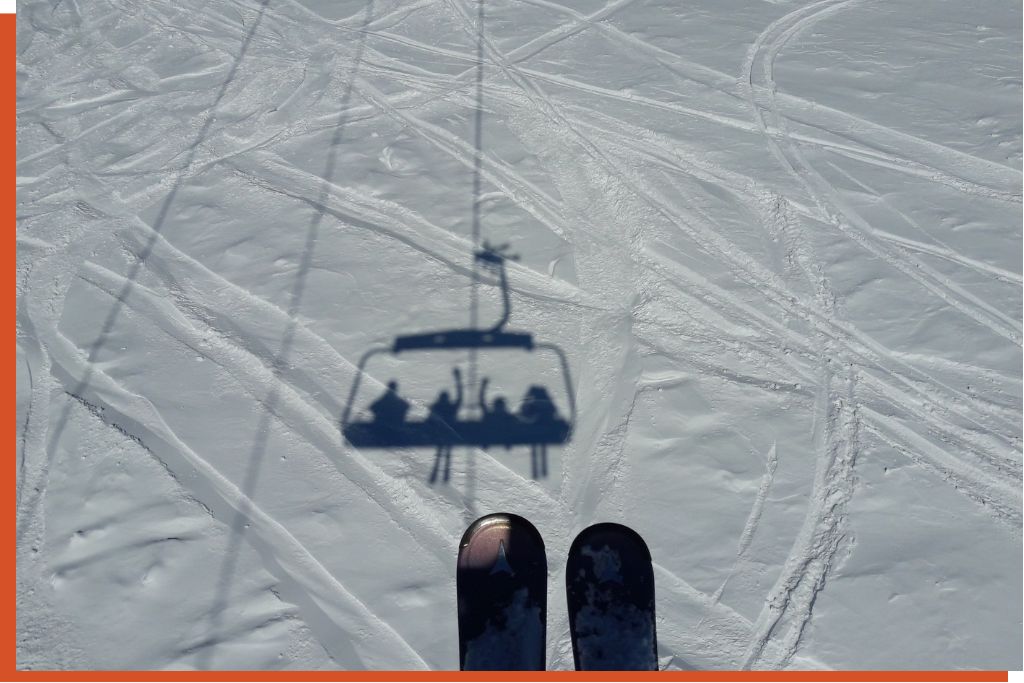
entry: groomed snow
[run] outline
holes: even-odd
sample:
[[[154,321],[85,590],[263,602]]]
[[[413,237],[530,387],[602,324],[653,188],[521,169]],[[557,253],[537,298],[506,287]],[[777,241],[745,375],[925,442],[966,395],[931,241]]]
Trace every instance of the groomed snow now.
[[[564,591],[564,556],[576,532],[600,520],[627,524],[643,535],[654,559],[662,668],[1022,668],[1022,410],[1021,3],[1004,0],[714,0],[484,0],[482,40],[476,0],[22,0],[18,1],[17,462],[18,666],[25,668],[456,668],[455,556],[462,531],[478,516],[499,510],[527,516],[543,535],[549,560],[548,668],[572,669]],[[450,481],[431,484],[432,448],[354,449],[339,425],[362,355],[402,334],[469,324],[475,205],[480,238],[511,243],[512,329],[527,331],[567,353],[578,417],[571,443],[549,449],[549,477],[531,479],[528,447],[454,448]],[[457,365],[467,374],[467,407],[482,376],[515,407],[529,385],[547,385],[563,414],[569,410],[557,361],[539,352],[479,352],[450,352],[373,357],[354,403],[361,412],[396,378],[420,418]],[[497,319],[501,304],[492,274],[480,274],[478,324]]]

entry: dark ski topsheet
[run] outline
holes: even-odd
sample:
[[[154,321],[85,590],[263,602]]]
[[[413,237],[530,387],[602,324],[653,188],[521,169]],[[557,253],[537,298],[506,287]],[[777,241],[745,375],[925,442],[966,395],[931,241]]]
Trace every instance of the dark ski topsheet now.
[[[543,542],[537,530],[524,518],[510,514],[500,513],[485,516],[473,523],[466,531],[460,544],[457,571],[458,614],[461,670],[541,670],[545,669],[547,566]]]
[[[611,523],[601,523],[587,528],[577,536],[570,548],[566,572],[566,582],[570,627],[576,670],[658,670],[655,622],[654,581],[650,552],[642,538],[628,527]]]

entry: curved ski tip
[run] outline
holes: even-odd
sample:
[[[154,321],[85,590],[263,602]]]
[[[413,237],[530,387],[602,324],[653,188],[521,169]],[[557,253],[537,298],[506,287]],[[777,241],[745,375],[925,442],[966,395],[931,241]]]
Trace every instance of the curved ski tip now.
[[[624,525],[612,522],[602,522],[590,526],[581,531],[572,542],[569,552],[570,558],[578,553],[581,545],[613,541],[619,544],[628,544],[636,546],[636,550],[642,550],[643,556],[650,562],[651,554],[645,541],[636,531]]]
[[[470,524],[464,533],[460,541],[460,550],[469,545],[473,538],[484,529],[494,527],[498,528],[515,529],[520,532],[524,532],[534,540],[540,550],[544,549],[543,539],[536,527],[525,518],[515,514],[502,512],[485,515]]]

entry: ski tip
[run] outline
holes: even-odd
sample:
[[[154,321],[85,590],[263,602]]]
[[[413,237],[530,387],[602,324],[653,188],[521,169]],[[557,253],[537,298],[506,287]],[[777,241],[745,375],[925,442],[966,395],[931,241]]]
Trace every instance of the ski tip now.
[[[648,546],[640,535],[632,529],[624,525],[611,522],[603,522],[589,526],[578,534],[571,545],[569,552],[570,557],[577,555],[584,544],[591,545],[605,543],[619,545],[629,545],[649,562],[652,558]]]
[[[575,666],[579,671],[638,670],[658,670],[653,566],[649,549],[640,535],[632,529],[621,524],[607,522],[592,525],[579,533],[571,545],[567,559],[565,576],[570,628]]]
[[[547,566],[544,545],[537,529],[524,518],[510,513],[485,515],[471,524],[460,541],[456,573],[460,652],[460,669],[465,670],[543,670],[545,664],[547,581]]]
[[[525,518],[509,513],[495,513],[481,517],[470,525],[462,536],[459,548],[458,565],[460,569],[475,569],[485,564],[489,567],[502,566],[502,560],[508,565],[510,552],[518,558],[511,563],[513,568],[526,558],[532,558],[530,562],[539,557],[542,562],[545,555],[545,547],[541,536],[537,529]]]
[[[460,549],[469,545],[473,538],[486,528],[489,529],[494,528],[515,529],[532,537],[540,548],[544,548],[543,540],[538,530],[527,520],[521,516],[510,513],[493,513],[481,517],[468,526],[462,537],[460,543]]]

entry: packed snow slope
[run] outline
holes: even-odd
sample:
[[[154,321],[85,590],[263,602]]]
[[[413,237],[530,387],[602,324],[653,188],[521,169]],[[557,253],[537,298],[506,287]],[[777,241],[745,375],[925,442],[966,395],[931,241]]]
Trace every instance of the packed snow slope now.
[[[479,515],[503,510],[528,517],[544,535],[549,561],[548,667],[572,668],[564,592],[564,556],[576,532],[597,521],[623,522],[643,535],[654,557],[662,668],[1021,668],[1022,541],[1021,4],[1010,0],[703,1],[651,0],[146,0],[20,0],[18,4],[17,447],[18,666],[29,668],[451,668],[457,665],[454,568],[459,535]],[[548,447],[549,476],[531,477],[530,447],[454,447],[449,480],[430,481],[434,448],[353,448],[340,428],[363,355],[403,334],[492,323],[502,312],[495,274],[473,264],[473,248],[510,241],[511,328],[565,352],[577,415],[570,443]],[[515,409],[530,386],[546,386],[563,417],[571,410],[558,357],[539,349],[377,353],[366,365],[351,411],[360,420],[393,379],[417,420],[463,370],[462,419],[477,419],[480,382]]]

